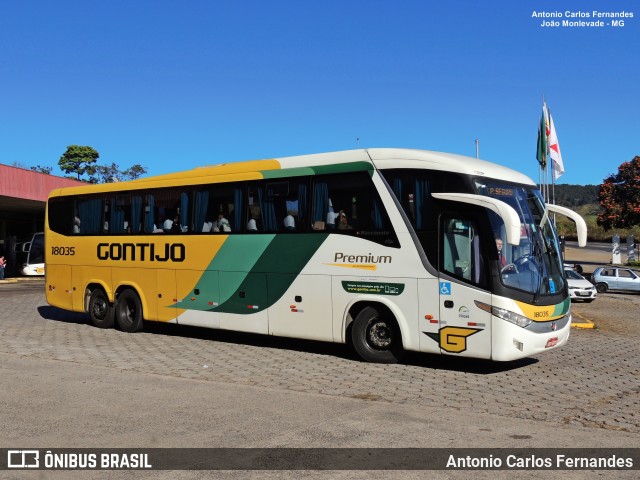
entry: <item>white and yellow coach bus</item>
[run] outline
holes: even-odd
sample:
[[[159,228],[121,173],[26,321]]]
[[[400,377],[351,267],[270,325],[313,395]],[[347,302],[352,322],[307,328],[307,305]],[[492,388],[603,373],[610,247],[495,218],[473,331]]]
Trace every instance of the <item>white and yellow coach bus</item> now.
[[[333,342],[351,342],[362,359],[374,362],[395,362],[404,351],[439,353],[504,361],[528,356],[565,344],[570,333],[570,303],[557,236],[549,219],[549,211],[571,217],[576,223],[580,245],[586,243],[586,225],[574,211],[545,204],[534,182],[516,171],[488,162],[457,155],[406,149],[368,149],[217,165],[127,182],[66,188],[52,192],[47,203],[46,236],[46,296],[52,306],[87,313],[96,327],[138,331],[146,320]],[[496,244],[500,241],[505,245],[499,254]]]

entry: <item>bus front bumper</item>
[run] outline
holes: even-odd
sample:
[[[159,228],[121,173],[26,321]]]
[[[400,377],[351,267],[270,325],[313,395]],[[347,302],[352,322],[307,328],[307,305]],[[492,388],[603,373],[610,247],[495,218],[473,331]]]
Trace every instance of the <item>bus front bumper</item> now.
[[[570,334],[571,322],[570,318],[563,327],[555,329],[557,324],[556,322],[546,322],[542,325],[548,326],[548,332],[539,332],[531,331],[526,328],[522,328],[507,321],[494,317],[493,320],[492,359],[496,361],[509,361],[527,357],[559,347],[567,343]]]

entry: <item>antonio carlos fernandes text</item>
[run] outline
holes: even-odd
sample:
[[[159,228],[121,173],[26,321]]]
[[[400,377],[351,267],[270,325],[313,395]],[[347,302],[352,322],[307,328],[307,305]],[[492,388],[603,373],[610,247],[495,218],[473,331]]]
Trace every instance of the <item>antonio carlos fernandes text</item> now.
[[[554,457],[544,457],[532,455],[523,457],[511,454],[504,459],[493,455],[486,457],[474,457],[470,456],[458,457],[454,455],[450,455],[445,468],[472,468],[476,469],[481,468],[496,469],[503,468],[526,469],[548,468],[563,469],[584,469],[633,468],[633,458],[626,458],[613,455],[606,457],[572,457],[562,454],[555,455]]]

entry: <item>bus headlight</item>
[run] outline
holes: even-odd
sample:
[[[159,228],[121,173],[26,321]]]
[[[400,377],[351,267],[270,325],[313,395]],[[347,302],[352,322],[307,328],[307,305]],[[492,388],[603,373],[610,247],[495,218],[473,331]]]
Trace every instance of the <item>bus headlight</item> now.
[[[523,328],[527,327],[532,322],[529,318],[502,308],[494,307],[492,309],[492,314],[498,317]]]

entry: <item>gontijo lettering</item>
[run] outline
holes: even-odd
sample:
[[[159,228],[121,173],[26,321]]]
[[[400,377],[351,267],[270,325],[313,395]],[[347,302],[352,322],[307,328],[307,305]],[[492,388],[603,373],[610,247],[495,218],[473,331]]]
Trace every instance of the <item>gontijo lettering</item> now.
[[[183,262],[186,257],[186,249],[183,243],[166,243],[162,246],[157,246],[153,243],[97,243],[97,258],[100,260],[128,260],[132,261]]]

